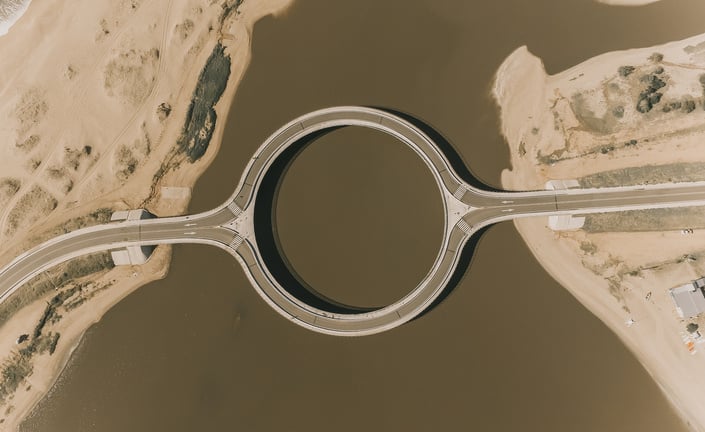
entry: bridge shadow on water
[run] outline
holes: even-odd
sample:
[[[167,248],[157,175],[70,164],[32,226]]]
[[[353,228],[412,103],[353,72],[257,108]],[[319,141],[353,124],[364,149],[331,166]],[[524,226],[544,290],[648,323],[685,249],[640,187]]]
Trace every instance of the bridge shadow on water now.
[[[261,185],[254,204],[254,226],[257,243],[260,252],[268,269],[272,275],[285,290],[301,301],[309,305],[325,311],[337,313],[357,313],[374,310],[374,308],[360,308],[338,302],[322,294],[309,285],[305,281],[296,271],[284,253],[278,233],[276,221],[276,211],[279,192],[285,175],[298,155],[313,141],[338,128],[330,128],[308,135],[287,148],[279,155],[263,178]]]
[[[482,237],[493,225],[489,225],[482,228],[473,234],[463,247],[456,267],[447,284],[443,289],[442,293],[438,296],[428,308],[414,318],[413,320],[419,319],[431,311],[449,297],[454,290],[462,281],[466,275],[471,264],[476,250],[480,242]]]
[[[450,164],[453,169],[464,182],[478,189],[497,192],[504,191],[491,186],[483,182],[472,173],[465,162],[452,144],[438,131],[433,126],[418,118],[407,113],[393,109],[384,107],[377,107],[371,106],[371,108],[379,109],[395,115],[407,121],[425,133],[436,144]]]
[[[328,312],[350,314],[373,311],[379,308],[365,308],[344,304],[326,296],[313,288],[298,274],[284,252],[279,236],[276,221],[276,211],[279,192],[286,174],[295,160],[307,146],[328,133],[341,127],[335,127],[316,132],[303,138],[287,148],[278,156],[264,176],[254,203],[254,227],[259,251],[270,273],[285,290],[302,302],[309,305]],[[446,138],[428,124],[408,114],[387,108],[377,108],[398,116],[411,123],[425,133],[436,143],[459,176],[470,185],[485,190],[494,191],[498,190],[481,182],[469,171],[461,157]],[[483,234],[490,227],[485,227],[474,234],[463,247],[458,263],[448,283],[432,305],[414,319],[424,316],[447,298],[463,279],[472,260],[475,251]]]

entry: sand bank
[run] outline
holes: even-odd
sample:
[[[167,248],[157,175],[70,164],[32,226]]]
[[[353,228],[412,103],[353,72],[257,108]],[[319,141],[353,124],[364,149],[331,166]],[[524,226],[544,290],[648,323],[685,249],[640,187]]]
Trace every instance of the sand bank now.
[[[502,185],[509,190],[541,189],[548,179],[573,179],[613,169],[704,161],[705,124],[705,34],[661,46],[603,54],[556,75],[548,76],[540,60],[523,47],[511,54],[499,69],[493,91],[501,110],[501,128],[510,148],[512,169],[502,173]],[[685,345],[692,339],[684,328],[689,321],[703,325],[703,318],[685,320],[678,318],[667,290],[705,274],[705,265],[699,258],[705,249],[705,233],[697,231],[685,237],[680,231],[639,232],[597,233],[584,231],[554,232],[547,228],[547,220],[541,217],[516,221],[516,226],[533,253],[548,272],[619,336],[661,387],[675,408],[693,430],[705,431],[705,345],[696,344],[695,355]]]
[[[6,120],[0,132],[0,175],[0,266],[8,262],[20,252],[63,230],[101,221],[85,217],[97,209],[115,210],[144,207],[161,216],[182,214],[187,208],[191,187],[217,153],[223,133],[223,122],[215,122],[210,146],[204,154],[192,161],[177,145],[194,89],[204,64],[219,43],[232,64],[225,91],[215,107],[219,119],[225,118],[237,87],[250,60],[250,38],[253,24],[262,16],[284,12],[292,0],[202,2],[197,0],[175,2],[164,0],[82,0],[69,4],[64,0],[32,2],[26,12],[7,35],[0,39],[0,52],[6,61],[0,64],[0,113]],[[2,409],[1,430],[15,430],[24,417],[50,388],[86,329],[122,298],[139,287],[166,274],[171,250],[161,246],[147,265],[139,268],[120,267],[82,280],[97,287],[109,282],[109,288],[101,289],[79,306],[64,312],[61,320],[52,324],[51,331],[61,335],[53,353],[33,357],[34,371]],[[31,331],[53,292],[22,309],[0,329],[0,358],[6,360],[17,354],[16,338]],[[67,287],[57,287],[59,293]]]
[[[641,6],[653,3],[660,1],[661,0],[595,0],[601,3],[616,6]]]

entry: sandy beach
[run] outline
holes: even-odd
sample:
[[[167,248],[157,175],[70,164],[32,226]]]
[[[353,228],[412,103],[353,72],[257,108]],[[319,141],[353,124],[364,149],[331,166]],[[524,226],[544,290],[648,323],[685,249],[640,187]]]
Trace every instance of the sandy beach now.
[[[705,120],[703,80],[705,69],[705,36],[699,35],[686,40],[653,47],[603,54],[556,75],[548,76],[541,61],[525,47],[519,48],[507,58],[498,71],[493,92],[501,111],[501,128],[510,148],[512,169],[502,173],[502,187],[512,190],[543,189],[545,182],[554,179],[573,179],[597,182],[598,188],[623,182],[645,183],[652,179],[692,181],[702,179],[703,171],[698,165],[704,161],[702,124]],[[657,213],[644,213],[639,217],[595,218],[587,222],[584,229],[557,232],[549,229],[546,218],[517,220],[515,224],[530,249],[545,269],[584,305],[615,332],[655,379],[680,415],[692,430],[705,431],[705,349],[685,330],[688,323],[703,325],[703,316],[685,321],[678,316],[667,290],[705,275],[705,266],[700,258],[705,248],[705,231],[699,228],[700,218],[685,213],[673,215],[675,220],[658,220]],[[696,167],[690,174],[680,176],[676,171]],[[690,223],[695,227],[692,234],[682,232]]]
[[[188,205],[192,185],[217,154],[224,125],[222,121],[212,126],[212,140],[204,154],[193,157],[178,146],[191,98],[205,64],[218,45],[222,45],[231,65],[224,92],[214,108],[219,118],[227,118],[228,109],[250,59],[251,30],[255,22],[263,16],[285,12],[291,0],[201,2],[194,0],[179,2],[152,0],[92,1],[66,2],[58,1],[34,2],[5,36],[0,37],[0,51],[6,60],[0,66],[0,109],[7,120],[0,129],[0,139],[7,144],[0,149],[0,243],[0,265],[6,264],[17,254],[60,232],[102,222],[113,210],[145,208],[160,216],[183,214]],[[0,354],[6,367],[21,355],[23,345],[14,344],[20,334],[30,334],[47,312],[46,302],[62,296],[40,336],[54,337],[51,353],[41,350],[30,358],[31,371],[0,405],[0,430],[16,430],[22,419],[50,389],[86,330],[116,303],[142,285],[166,275],[172,250],[161,246],[145,266],[102,268],[96,273],[71,280],[52,289],[4,319],[0,331]]]

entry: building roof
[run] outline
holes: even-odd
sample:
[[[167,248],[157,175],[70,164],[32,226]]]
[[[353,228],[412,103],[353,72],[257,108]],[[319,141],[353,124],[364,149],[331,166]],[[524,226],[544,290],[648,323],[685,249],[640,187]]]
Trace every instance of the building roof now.
[[[705,296],[701,288],[694,283],[690,283],[668,290],[676,306],[676,309],[679,315],[684,318],[689,318],[698,315],[703,312],[705,312]]]

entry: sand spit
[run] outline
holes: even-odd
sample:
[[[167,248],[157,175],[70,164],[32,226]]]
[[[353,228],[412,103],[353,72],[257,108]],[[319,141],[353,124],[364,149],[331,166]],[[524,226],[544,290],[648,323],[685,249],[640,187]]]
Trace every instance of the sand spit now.
[[[597,2],[609,5],[616,6],[641,6],[646,5],[660,1],[661,0],[596,0]]]
[[[508,189],[541,189],[548,179],[587,179],[601,187],[633,180],[637,183],[672,172],[687,176],[703,174],[686,168],[705,162],[705,34],[685,40],[654,47],[603,54],[554,76],[547,76],[541,61],[524,47],[518,49],[507,58],[498,71],[493,93],[501,109],[501,128],[510,148],[512,169],[502,173],[502,185]],[[518,220],[516,226],[533,253],[550,274],[614,331],[633,352],[661,387],[676,409],[693,430],[705,431],[705,345],[694,344],[693,354],[686,345],[694,339],[686,330],[687,323],[705,324],[703,317],[687,320],[678,317],[667,290],[705,275],[705,231],[695,229],[691,235],[680,230],[698,222],[693,216],[681,215],[682,226],[653,231],[655,214],[646,212],[629,224],[609,226],[610,221],[602,218],[603,230],[554,232],[547,228],[547,220],[542,218]]]
[[[253,24],[262,16],[284,12],[292,0],[223,0],[210,2],[157,0],[80,0],[76,2],[56,1],[34,2],[6,36],[0,38],[0,52],[5,60],[0,66],[0,113],[6,121],[0,131],[0,203],[0,265],[6,264],[17,254],[54,235],[100,222],[113,210],[144,207],[161,216],[181,214],[187,209],[191,186],[216,155],[222,138],[223,122],[208,122],[210,143],[200,141],[196,154],[179,144],[185,129],[186,116],[204,66],[216,51],[228,69],[218,68],[224,87],[214,99],[215,105],[205,107],[209,119],[226,118],[230,103],[250,59],[250,37]],[[0,430],[16,430],[22,419],[51,387],[86,329],[122,298],[143,284],[166,275],[171,249],[161,246],[146,266],[104,269],[93,275],[65,281],[51,288],[20,290],[39,297],[34,301],[17,301],[20,310],[0,323],[0,357],[5,371],[17,357],[36,349],[37,354],[31,357],[31,373],[21,377],[15,391],[0,404]],[[43,321],[41,337],[30,349],[25,349],[34,339],[15,345],[19,335],[32,333]],[[46,301],[56,305],[56,313],[46,311]],[[46,286],[47,278],[36,286]]]

